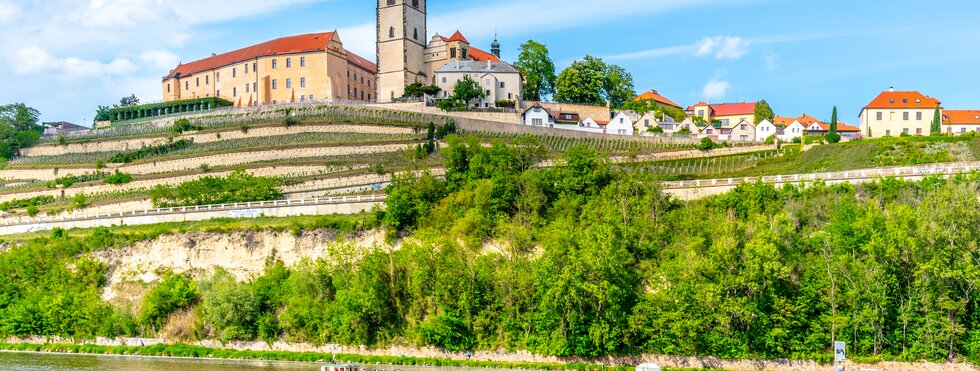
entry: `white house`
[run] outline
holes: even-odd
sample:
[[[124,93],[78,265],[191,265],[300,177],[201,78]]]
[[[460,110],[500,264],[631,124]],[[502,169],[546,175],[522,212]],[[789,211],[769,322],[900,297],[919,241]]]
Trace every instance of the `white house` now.
[[[634,119],[630,116],[636,116],[632,112],[622,111],[615,114],[611,121],[607,124],[605,129],[608,134],[632,136],[634,133]]]
[[[634,127],[638,132],[642,133],[646,133],[654,127],[658,126],[656,115],[654,112],[649,112],[635,119]]]
[[[457,60],[449,63],[435,72],[437,84],[442,90],[440,98],[447,98],[453,91],[457,82],[461,80],[464,76],[468,76],[484,90],[485,97],[476,102],[477,107],[493,107],[497,101],[520,101],[523,78],[520,72],[514,67],[504,62],[496,62],[489,60],[485,62]]]
[[[755,134],[755,141],[763,142],[770,137],[777,134],[777,128],[774,124],[767,120],[763,120],[763,121],[756,125]]]
[[[540,104],[534,104],[522,113],[523,120],[522,120],[525,125],[542,127],[552,127],[555,123],[555,117],[550,110],[541,106]]]
[[[794,121],[794,122],[787,126],[783,128],[781,133],[777,133],[777,137],[780,141],[787,142],[791,142],[795,138],[802,138],[807,128],[798,121]]]
[[[943,113],[943,121],[944,131],[950,135],[961,135],[969,132],[980,133],[980,110],[945,110]]]

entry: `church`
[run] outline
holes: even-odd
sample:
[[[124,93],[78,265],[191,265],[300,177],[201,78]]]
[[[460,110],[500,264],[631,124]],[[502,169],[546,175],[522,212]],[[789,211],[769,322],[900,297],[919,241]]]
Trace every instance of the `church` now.
[[[377,59],[378,71],[377,98],[379,102],[391,102],[404,95],[405,86],[416,82],[444,87],[452,84],[451,77],[459,74],[449,74],[443,78],[437,79],[440,70],[458,72],[477,62],[486,67],[481,71],[472,71],[473,81],[484,81],[489,96],[520,100],[520,73],[510,65],[500,60],[500,43],[495,39],[489,53],[470,45],[469,41],[458,31],[448,38],[437,34],[427,40],[426,0],[378,0],[377,17]],[[455,61],[456,68],[445,68]],[[506,83],[516,79],[516,83]]]

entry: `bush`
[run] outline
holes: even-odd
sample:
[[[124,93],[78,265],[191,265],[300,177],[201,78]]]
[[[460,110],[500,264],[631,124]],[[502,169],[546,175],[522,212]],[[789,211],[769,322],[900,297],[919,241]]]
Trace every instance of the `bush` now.
[[[513,108],[516,106],[516,102],[512,100],[499,100],[495,101],[495,106],[499,108]]]
[[[802,138],[800,137],[794,137],[791,142],[795,144],[801,144],[802,142]]]
[[[75,209],[80,209],[85,208],[88,204],[88,198],[85,193],[81,192],[72,197],[72,204]]]
[[[105,184],[118,185],[129,183],[133,180],[133,176],[129,174],[120,172],[117,168],[113,174],[105,178],[103,181]]]
[[[696,148],[702,151],[706,152],[716,148],[720,148],[719,144],[715,143],[711,138],[707,137],[703,138],[702,138],[700,143]]]
[[[825,137],[827,143],[834,144],[839,143],[841,140],[841,135],[838,133],[828,133]]]
[[[35,211],[39,205],[40,206],[52,203],[55,201],[55,197],[51,196],[40,196],[28,199],[16,199],[0,203],[0,210],[9,212],[16,209],[29,208],[34,207]]]
[[[259,303],[254,294],[246,285],[236,282],[235,278],[225,270],[218,268],[209,280],[202,283],[202,294],[201,309],[204,321],[213,328],[214,336],[224,341],[240,339],[244,340],[253,339],[255,332],[256,322],[259,312]]]
[[[302,122],[300,120],[296,118],[291,116],[287,116],[284,120],[284,126],[289,127],[297,125],[298,125]]]
[[[652,133],[660,134],[664,133],[664,129],[662,127],[658,126],[652,126],[648,131]]]
[[[128,163],[142,159],[147,157],[163,155],[170,152],[187,148],[194,143],[191,140],[183,139],[171,143],[147,147],[133,151],[118,153],[112,156],[108,161],[111,163]]]
[[[237,170],[223,178],[209,176],[172,186],[158,185],[149,192],[152,202],[159,207],[171,207],[246,202],[275,200],[282,198],[282,192],[278,189],[280,181],[276,178],[260,177],[249,174],[241,170]]]
[[[188,119],[180,119],[175,122],[172,128],[174,132],[178,133],[178,134],[189,131],[196,131],[203,130],[203,126],[192,125]]]
[[[177,311],[188,307],[198,301],[197,284],[187,277],[167,272],[159,283],[144,297],[137,320],[140,325],[156,330],[161,328],[168,316]]]
[[[910,135],[909,133],[902,131],[899,135],[899,137],[909,137]]]
[[[772,135],[771,135],[765,139],[764,144],[769,145],[771,145],[775,143],[776,135],[774,134]]]

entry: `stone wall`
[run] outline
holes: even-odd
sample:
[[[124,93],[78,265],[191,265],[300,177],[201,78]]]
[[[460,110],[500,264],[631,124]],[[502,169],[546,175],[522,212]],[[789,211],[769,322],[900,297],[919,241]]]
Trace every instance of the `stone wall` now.
[[[609,121],[612,117],[609,106],[584,105],[564,103],[543,102],[525,101],[521,103],[521,110],[527,109],[535,104],[538,104],[547,109],[552,111],[556,114],[560,112],[567,112],[578,113],[581,120],[590,117],[597,121]]]

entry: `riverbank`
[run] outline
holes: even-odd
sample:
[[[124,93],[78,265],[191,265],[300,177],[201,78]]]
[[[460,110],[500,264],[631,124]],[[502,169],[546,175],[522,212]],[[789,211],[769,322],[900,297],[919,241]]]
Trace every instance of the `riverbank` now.
[[[571,371],[633,371],[637,364],[645,362],[656,363],[671,371],[727,370],[750,371],[829,371],[834,369],[833,365],[801,360],[729,360],[712,357],[693,357],[654,355],[630,356],[614,356],[590,360],[532,356],[523,352],[476,352],[470,355],[463,353],[450,353],[432,349],[411,349],[407,348],[371,349],[361,347],[359,354],[340,346],[315,347],[321,351],[302,351],[282,350],[283,345],[245,342],[216,343],[212,346],[185,344],[170,344],[157,339],[98,339],[87,342],[73,342],[67,339],[47,338],[9,339],[0,343],[0,351],[152,357],[242,360],[355,363],[371,370],[371,365],[389,365],[507,369]],[[845,362],[846,370],[870,369],[881,371],[975,371],[980,369],[975,365],[962,363],[903,362],[862,359],[861,363]],[[556,361],[506,361],[510,359],[543,359]],[[255,344],[264,344],[270,350],[257,350]],[[298,348],[315,348],[310,345],[294,344]],[[417,354],[443,354],[426,357]],[[341,352],[324,351],[329,349]]]

